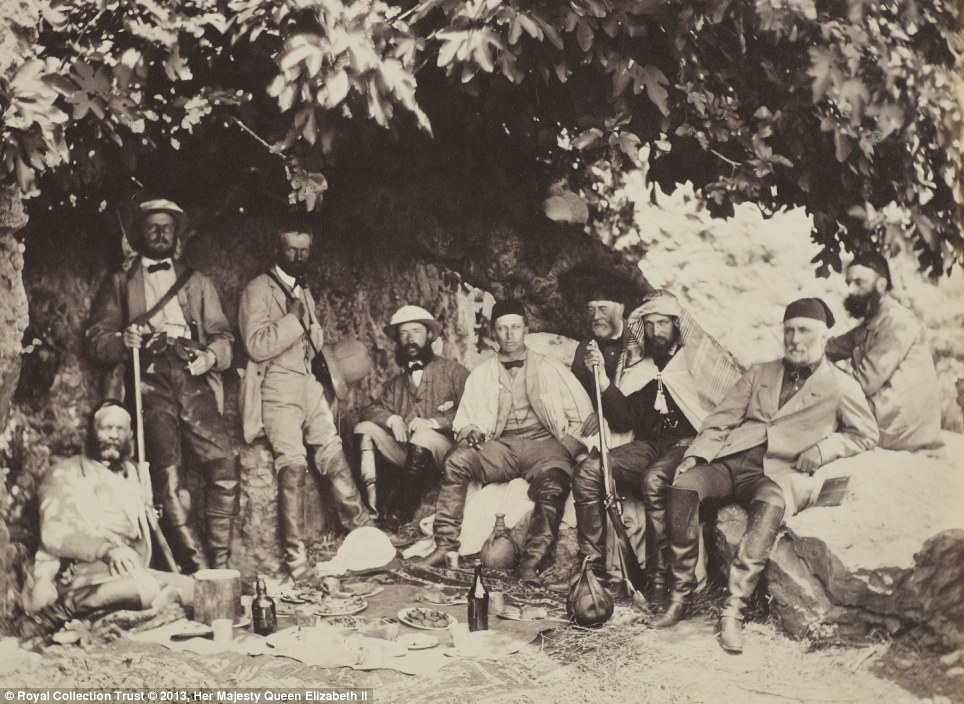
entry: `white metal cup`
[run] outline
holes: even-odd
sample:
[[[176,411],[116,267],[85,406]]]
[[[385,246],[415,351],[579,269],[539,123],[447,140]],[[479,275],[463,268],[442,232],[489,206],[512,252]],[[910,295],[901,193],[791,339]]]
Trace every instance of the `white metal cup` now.
[[[447,567],[450,569],[459,569],[459,553],[456,551],[449,551],[445,554]]]
[[[233,638],[233,622],[229,619],[215,619],[212,623],[213,634],[214,642],[220,645],[224,645],[232,642]]]
[[[504,598],[504,593],[501,591],[491,591],[489,594],[490,604],[495,612],[499,613],[503,611],[505,605]]]

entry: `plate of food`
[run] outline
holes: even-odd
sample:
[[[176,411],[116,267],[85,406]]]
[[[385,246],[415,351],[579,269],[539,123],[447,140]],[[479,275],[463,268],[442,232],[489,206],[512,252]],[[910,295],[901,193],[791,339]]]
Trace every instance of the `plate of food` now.
[[[326,617],[325,624],[335,627],[352,630],[357,630],[366,625],[364,620],[351,616],[333,616],[331,617]]]
[[[547,609],[543,607],[527,606],[519,607],[513,606],[506,604],[501,611],[496,612],[496,615],[504,619],[522,621],[528,621],[539,620],[548,618],[548,613]]]
[[[458,622],[455,618],[439,610],[418,607],[403,609],[398,612],[398,617],[401,622],[413,627],[421,629],[438,631],[445,630],[451,625]]]
[[[409,650],[418,650],[431,648],[437,646],[439,642],[438,637],[428,634],[417,633],[408,635],[400,635],[395,641],[404,646]]]
[[[348,616],[359,612],[367,608],[369,602],[359,597],[327,597],[312,610],[314,614],[320,616]]]
[[[421,591],[415,598],[416,601],[433,605],[448,606],[453,605],[465,604],[469,603],[466,597],[447,593],[439,589],[428,588]]]

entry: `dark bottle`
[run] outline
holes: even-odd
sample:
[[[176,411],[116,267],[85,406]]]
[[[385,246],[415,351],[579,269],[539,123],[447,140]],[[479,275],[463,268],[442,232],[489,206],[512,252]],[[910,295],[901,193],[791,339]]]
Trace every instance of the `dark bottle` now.
[[[275,602],[267,593],[264,575],[258,575],[256,583],[256,596],[252,603],[252,613],[253,629],[256,634],[264,636],[277,632],[277,619]]]
[[[488,617],[489,591],[483,582],[482,573],[482,560],[476,559],[475,564],[474,578],[468,596],[468,626],[470,631],[488,630]]]

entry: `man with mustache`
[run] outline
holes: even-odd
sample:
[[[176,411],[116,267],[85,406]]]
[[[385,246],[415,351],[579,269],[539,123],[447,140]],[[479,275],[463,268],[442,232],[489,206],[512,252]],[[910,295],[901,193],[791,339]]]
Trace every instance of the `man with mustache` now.
[[[667,514],[672,582],[671,602],[665,612],[650,624],[654,628],[669,628],[684,618],[695,587],[700,508],[737,501],[748,510],[747,530],[730,565],[727,598],[720,620],[720,640],[724,651],[743,652],[743,611],[760,578],[787,511],[793,513],[802,506],[786,504],[796,476],[811,474],[826,463],[870,449],[879,442],[875,419],[857,382],[824,358],[824,349],[833,317],[823,300],[807,297],[789,304],[783,318],[785,358],[752,366],[708,416],[677,469],[677,477],[668,492]]]
[[[518,477],[526,478],[534,507],[517,573],[520,580],[538,582],[538,573],[555,542],[569,490],[573,459],[584,445],[578,433],[592,408],[585,391],[566,366],[525,346],[528,329],[523,302],[511,299],[495,303],[491,313],[492,328],[499,345],[499,353],[481,362],[469,375],[453,425],[458,442],[446,459],[437,503],[434,527],[436,551],[418,561],[433,567],[444,563],[447,551],[457,551],[469,484],[476,480],[484,484],[509,481]]]
[[[86,454],[74,456],[54,466],[45,477],[38,491],[40,522],[40,544],[35,557],[32,576],[23,595],[25,617],[21,624],[24,635],[33,636],[53,632],[71,619],[101,609],[138,609],[157,608],[176,601],[190,603],[193,597],[193,579],[148,569],[151,555],[151,538],[145,512],[149,502],[131,459],[131,418],[127,411],[116,401],[106,401],[93,410],[89,428]]]
[[[892,286],[889,264],[878,252],[857,255],[847,268],[848,295],[843,303],[847,312],[862,322],[843,335],[831,338],[827,345],[827,356],[831,361],[847,360],[851,362],[854,377],[861,386],[873,409],[880,429],[880,445],[883,449],[916,451],[939,456],[944,445],[941,435],[941,407],[936,370],[924,327],[916,315],[896,301],[890,293]]]
[[[179,237],[184,231],[187,217],[178,205],[168,200],[152,200],[142,203],[129,242],[139,254],[128,271],[106,277],[93,303],[87,336],[89,353],[99,362],[130,371],[133,347],[141,349],[143,412],[146,457],[150,465],[154,494],[161,507],[160,523],[182,572],[190,574],[209,565],[221,569],[228,566],[234,522],[239,510],[240,468],[221,414],[223,391],[220,373],[231,365],[233,335],[211,279],[174,259]],[[200,464],[205,479],[207,559],[193,529],[186,501],[181,496],[182,442]],[[133,398],[119,387],[105,393],[105,397]]]
[[[398,469],[382,496],[380,510],[385,528],[393,532],[413,519],[420,500],[420,483],[426,474],[439,472],[444,458],[453,445],[452,424],[469,371],[457,362],[435,355],[431,345],[443,328],[426,309],[406,304],[397,310],[384,330],[385,334],[396,341],[395,362],[404,370],[385,384],[378,399],[361,412],[361,421],[353,431],[359,436],[364,477],[374,475],[374,447],[378,450],[391,466]]]
[[[588,346],[585,357],[588,368],[598,366],[604,418],[609,430],[610,466],[620,495],[641,497],[645,507],[647,596],[656,606],[665,602],[667,541],[665,527],[665,495],[676,469],[702,422],[727,390],[739,377],[740,369],[717,342],[705,334],[670,293],[658,290],[630,315],[629,330],[634,347],[625,351],[619,380],[610,377],[602,350]],[[590,557],[592,570],[605,581],[606,518],[603,502],[606,494],[599,457],[594,453],[576,467],[572,487],[577,519],[580,558]]]
[[[628,293],[615,284],[599,284],[590,290],[587,302],[588,316],[591,326],[592,338],[596,343],[605,363],[605,372],[610,379],[616,379],[617,365],[625,344],[624,337],[627,330],[623,316]],[[577,346],[570,370],[592,397],[594,390],[593,374],[591,366],[587,364],[588,340],[584,340]]]
[[[305,279],[313,237],[309,230],[293,227],[280,230],[277,236],[274,265],[248,283],[243,292],[239,306],[239,328],[249,359],[245,374],[242,407],[244,440],[249,443],[264,435],[272,448],[278,487],[278,506],[285,567],[291,580],[302,579],[308,572],[307,553],[304,541],[305,520],[304,507],[308,466],[307,446],[311,448],[316,471],[327,479],[341,524],[348,530],[371,524],[371,518],[363,504],[342,447],[333,411],[322,385],[313,374],[312,365],[316,354],[322,354],[323,332],[315,313],[315,304]]]

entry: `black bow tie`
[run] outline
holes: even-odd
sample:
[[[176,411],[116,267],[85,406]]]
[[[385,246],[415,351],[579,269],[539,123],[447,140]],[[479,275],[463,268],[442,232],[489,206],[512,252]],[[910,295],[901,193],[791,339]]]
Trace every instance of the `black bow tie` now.
[[[409,375],[413,374],[417,371],[423,371],[425,367],[420,363],[413,363],[405,370]]]
[[[514,368],[521,368],[524,366],[525,360],[517,360],[513,361],[505,361],[501,362],[502,366],[507,370],[510,370]]]
[[[147,273],[154,273],[158,271],[169,270],[173,267],[169,261],[162,261],[147,266]]]
[[[304,276],[299,276],[294,278],[293,290],[299,287],[306,288],[306,282]]]
[[[813,370],[808,365],[803,367],[792,367],[788,368],[788,378],[795,384],[800,384],[804,382],[813,374]]]

